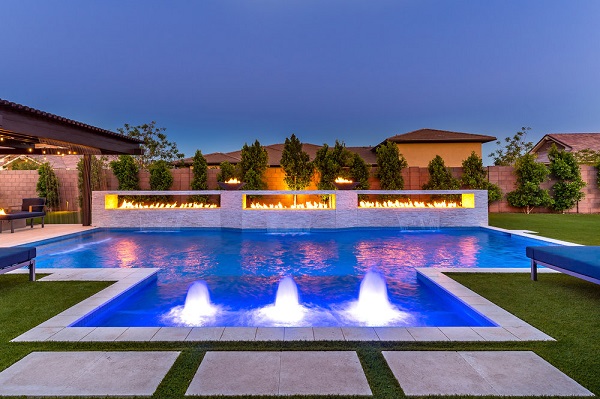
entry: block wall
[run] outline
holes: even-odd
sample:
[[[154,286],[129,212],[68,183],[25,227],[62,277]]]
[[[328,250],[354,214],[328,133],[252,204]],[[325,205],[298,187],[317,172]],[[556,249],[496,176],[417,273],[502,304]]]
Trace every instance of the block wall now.
[[[23,197],[37,197],[36,187],[38,176],[37,171],[21,171],[1,170],[0,175],[0,208],[19,205]],[[582,165],[581,170],[582,178],[587,184],[584,189],[585,197],[575,208],[566,212],[573,213],[600,213],[600,191],[596,179],[596,168],[592,166]],[[77,182],[77,171],[56,169],[55,172],[59,179],[61,187],[60,192],[61,210],[77,210],[79,206]],[[500,186],[504,194],[515,189],[516,178],[512,167],[492,166],[487,168],[489,181]],[[417,167],[409,167],[403,170],[403,175],[405,183],[405,190],[420,190],[429,179],[427,168]],[[190,190],[190,185],[192,178],[192,170],[185,168],[172,170],[174,181],[171,190]],[[288,190],[283,180],[284,175],[281,168],[269,168],[266,173],[266,179],[268,186],[268,190]],[[517,208],[512,208],[504,198],[503,200],[490,204],[489,212],[522,212]],[[117,180],[110,170],[106,170],[105,175],[103,190],[115,190],[119,187]],[[208,190],[218,189],[216,177],[219,171],[217,168],[208,170]],[[379,180],[375,177],[377,168],[372,168],[369,181],[371,191],[380,189]],[[140,171],[141,190],[149,190],[149,175],[147,171]],[[286,195],[279,198],[270,197],[271,201],[280,201],[285,205],[290,205],[290,198]],[[453,175],[458,178],[462,173],[462,168],[456,167],[451,169]],[[307,190],[316,190],[316,176],[315,178]],[[551,212],[546,209],[536,208],[533,212]],[[549,189],[553,182],[547,182],[542,186]]]

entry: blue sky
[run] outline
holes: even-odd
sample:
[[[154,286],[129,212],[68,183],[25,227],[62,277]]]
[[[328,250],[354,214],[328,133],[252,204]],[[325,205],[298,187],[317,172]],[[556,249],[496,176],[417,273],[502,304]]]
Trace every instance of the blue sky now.
[[[245,142],[278,143],[294,132],[303,142],[332,143],[338,138],[350,146],[375,145],[387,137],[425,127],[505,137],[511,136],[524,125],[532,128],[527,139],[534,141],[551,132],[600,132],[600,1],[592,0],[476,0],[470,1],[432,0],[355,0],[57,1],[4,0],[0,2],[3,30],[0,63],[0,97],[110,130],[155,120],[189,157],[198,148],[204,153],[239,150]],[[484,144],[484,155],[494,151],[496,144]]]

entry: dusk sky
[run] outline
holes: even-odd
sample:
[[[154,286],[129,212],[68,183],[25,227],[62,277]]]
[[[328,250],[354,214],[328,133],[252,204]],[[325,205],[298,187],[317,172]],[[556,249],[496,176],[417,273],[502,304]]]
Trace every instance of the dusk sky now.
[[[536,143],[545,133],[572,132],[600,132],[600,0],[569,0],[475,0],[471,1],[431,0],[348,0],[80,1],[55,1],[0,0],[1,27],[0,97],[113,131],[127,123],[135,125],[155,120],[188,157],[198,148],[204,153],[233,151],[257,139],[264,145],[281,142],[293,132],[304,142],[333,144],[338,138],[350,146],[376,145],[388,137],[423,127],[505,137],[513,135],[522,126],[532,127],[527,139]],[[483,145],[484,156],[497,149],[494,142]]]

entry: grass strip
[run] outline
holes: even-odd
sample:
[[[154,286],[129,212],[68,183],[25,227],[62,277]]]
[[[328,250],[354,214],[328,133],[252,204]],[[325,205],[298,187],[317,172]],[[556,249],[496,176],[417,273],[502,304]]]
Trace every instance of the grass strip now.
[[[358,355],[374,395],[376,399],[401,398],[405,397],[381,353],[382,350],[532,350],[597,395],[600,394],[600,350],[600,289],[596,285],[564,275],[540,275],[539,282],[531,282],[527,274],[494,274],[450,273],[451,277],[557,339],[556,342],[384,342],[143,342],[75,342],[71,343],[51,342],[11,343],[10,340],[110,284],[105,282],[29,282],[26,275],[0,275],[0,371],[33,351],[89,351],[172,350],[182,352],[154,394],[153,398],[182,398],[206,351],[240,351],[355,350]]]
[[[511,213],[489,213],[489,225],[512,230],[529,230],[534,231],[543,236],[576,243],[584,245],[600,245],[600,214],[537,214]]]

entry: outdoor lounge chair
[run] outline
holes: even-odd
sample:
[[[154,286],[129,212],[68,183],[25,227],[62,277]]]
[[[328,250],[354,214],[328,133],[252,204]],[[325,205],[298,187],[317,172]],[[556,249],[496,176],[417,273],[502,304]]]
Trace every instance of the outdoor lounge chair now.
[[[2,221],[10,221],[11,233],[14,233],[13,221],[20,219],[31,219],[31,228],[33,228],[33,219],[37,217],[42,217],[41,227],[44,228],[44,220],[46,213],[45,208],[46,198],[26,198],[22,200],[22,204],[20,210],[14,211],[4,215],[0,215],[0,234],[2,231]]]
[[[526,256],[531,259],[531,280],[537,280],[537,265],[539,264],[566,274],[599,284],[600,284],[600,246],[536,246],[532,247],[526,247]]]
[[[0,274],[1,274],[27,266],[29,267],[29,277],[31,281],[35,281],[35,267],[36,247],[13,247],[11,248],[0,248]]]

